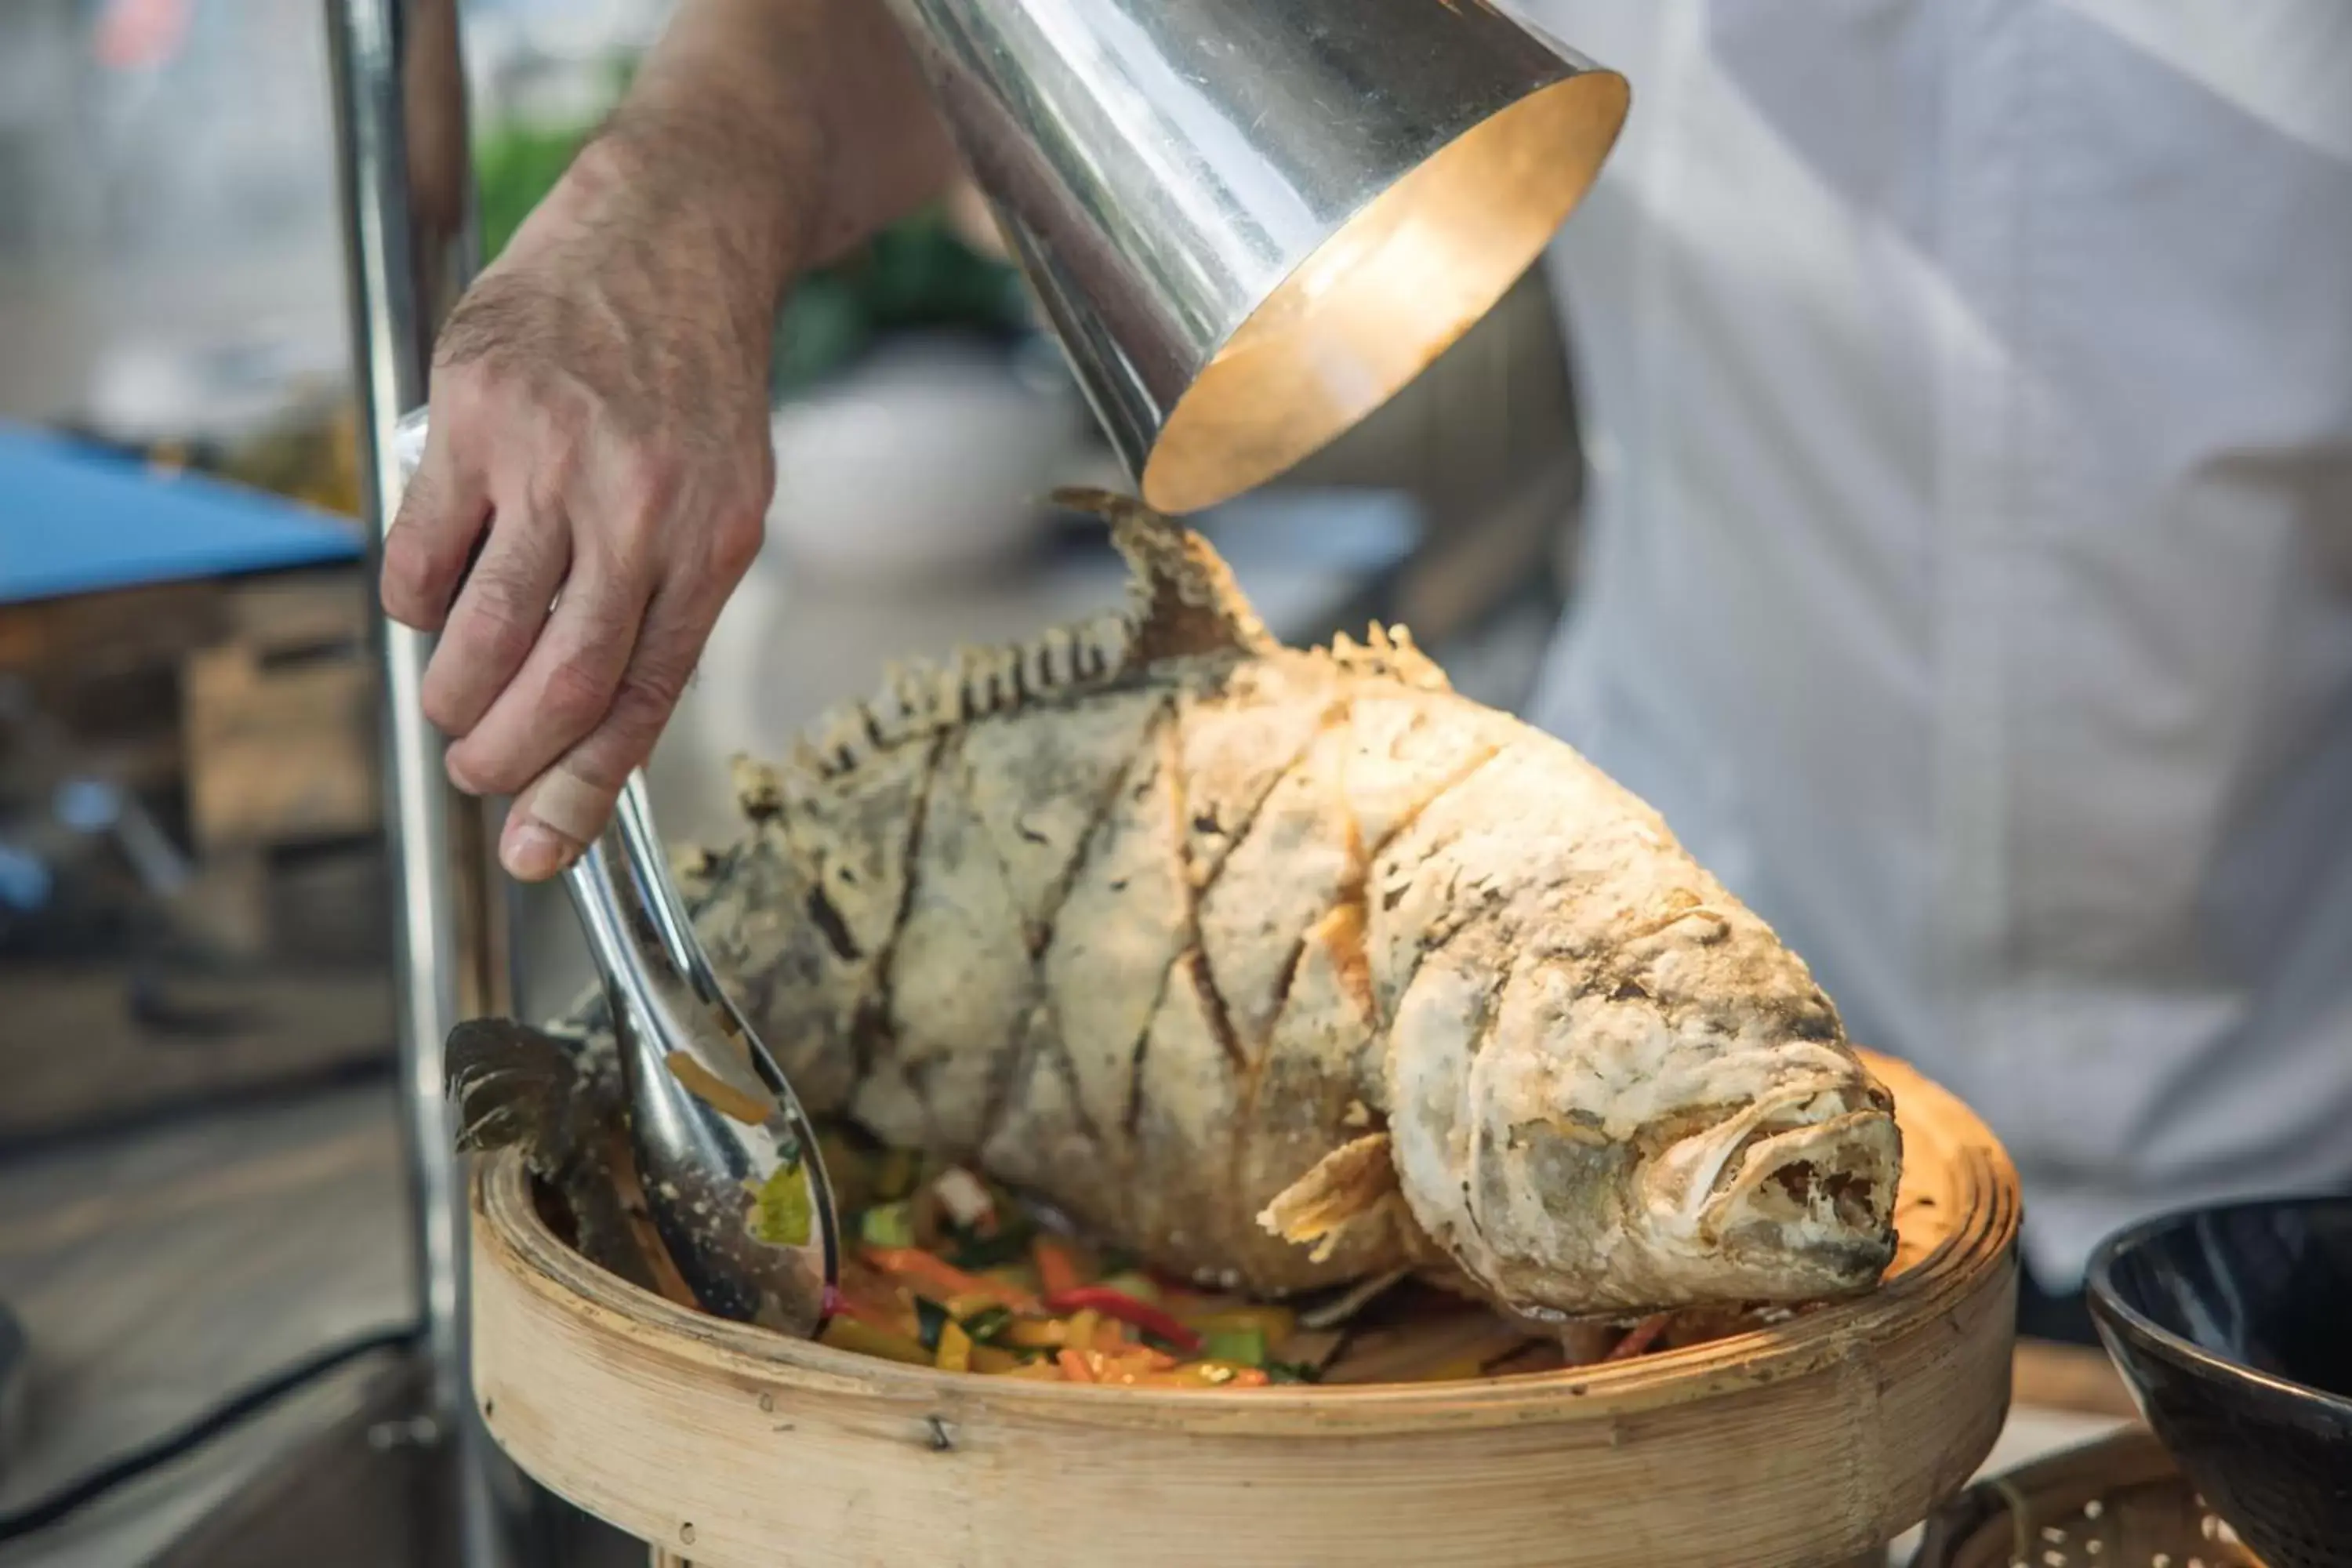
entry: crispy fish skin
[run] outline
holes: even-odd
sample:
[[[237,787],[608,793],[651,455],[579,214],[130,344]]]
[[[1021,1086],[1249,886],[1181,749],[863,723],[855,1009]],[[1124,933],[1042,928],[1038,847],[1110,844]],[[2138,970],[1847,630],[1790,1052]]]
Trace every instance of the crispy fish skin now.
[[[1136,575],[1126,614],[889,677],[879,697],[836,710],[784,764],[737,763],[747,835],[679,866],[709,954],[813,1112],[845,1112],[885,1139],[979,1163],[1172,1270],[1280,1294],[1409,1266],[1445,1274],[1507,1310],[1548,1318],[1814,1298],[1868,1287],[1888,1264],[1901,1152],[1889,1095],[1866,1073],[1806,966],[1680,848],[1656,815],[1560,742],[1458,696],[1402,631],[1307,651],[1275,644],[1203,540],[1119,497],[1066,497],[1106,516]],[[603,1019],[593,994],[560,1029],[601,1045]]]

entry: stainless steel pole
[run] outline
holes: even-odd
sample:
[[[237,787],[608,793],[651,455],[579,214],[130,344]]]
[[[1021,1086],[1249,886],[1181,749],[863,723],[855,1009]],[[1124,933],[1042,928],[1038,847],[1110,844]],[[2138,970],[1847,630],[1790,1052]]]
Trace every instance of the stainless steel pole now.
[[[461,1561],[470,1568],[493,1568],[511,1554],[499,1518],[494,1474],[503,1463],[470,1405],[466,1361],[467,1211],[443,1089],[443,1042],[461,1017],[506,1009],[501,910],[481,806],[453,793],[441,769],[442,742],[425,720],[418,699],[431,639],[378,617],[383,713],[383,794],[395,906],[394,965],[404,1125],[413,1190],[416,1271],[431,1364],[432,1426],[455,1463]],[[464,76],[456,0],[327,0],[361,435],[362,510],[370,527],[372,569],[401,491],[392,433],[403,412],[425,403],[433,339],[476,268]]]

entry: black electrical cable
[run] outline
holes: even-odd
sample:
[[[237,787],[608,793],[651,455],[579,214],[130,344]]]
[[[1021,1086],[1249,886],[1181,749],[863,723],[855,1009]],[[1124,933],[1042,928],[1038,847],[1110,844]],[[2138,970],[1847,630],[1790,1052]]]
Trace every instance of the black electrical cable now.
[[[412,1347],[421,1340],[421,1330],[414,1324],[373,1331],[319,1352],[244,1389],[176,1431],[120,1457],[78,1480],[19,1510],[0,1516],[0,1542],[16,1540],[52,1526],[118,1488],[182,1457],[300,1387],[355,1360],[383,1349]]]

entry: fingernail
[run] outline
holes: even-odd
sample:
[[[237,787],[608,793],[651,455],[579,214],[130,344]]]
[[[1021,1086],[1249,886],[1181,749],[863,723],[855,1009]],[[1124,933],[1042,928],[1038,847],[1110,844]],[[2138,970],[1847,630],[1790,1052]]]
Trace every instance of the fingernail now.
[[[526,819],[508,830],[501,847],[501,862],[510,875],[522,881],[541,881],[561,872],[579,852],[580,844],[541,823]]]

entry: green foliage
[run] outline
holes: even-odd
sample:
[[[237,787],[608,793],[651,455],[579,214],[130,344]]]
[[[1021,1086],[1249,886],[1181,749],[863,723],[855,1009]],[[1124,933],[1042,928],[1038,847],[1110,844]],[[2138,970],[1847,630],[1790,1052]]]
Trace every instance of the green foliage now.
[[[772,363],[772,384],[779,393],[800,389],[853,363],[877,340],[904,331],[968,331],[994,334],[1022,330],[1028,322],[1027,302],[1013,268],[982,255],[962,241],[941,211],[927,210],[898,223],[854,255],[798,279],[778,317]],[[484,261],[502,251],[532,208],[552,189],[593,127],[543,127],[509,123],[492,127],[477,140],[475,153]],[[615,99],[625,85],[629,67],[616,66]]]

